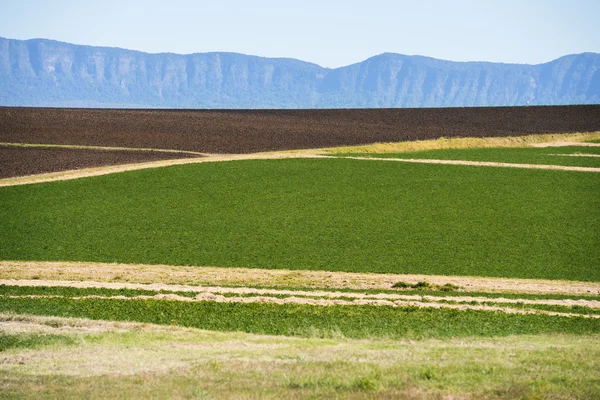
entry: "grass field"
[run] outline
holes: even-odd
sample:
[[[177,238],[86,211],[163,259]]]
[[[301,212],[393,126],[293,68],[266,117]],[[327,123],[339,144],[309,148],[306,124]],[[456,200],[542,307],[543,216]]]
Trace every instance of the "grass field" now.
[[[600,323],[600,173],[586,172],[417,164],[329,157],[314,159],[249,160],[172,166],[70,180],[0,188],[0,263],[0,398],[332,398],[589,399],[599,397]],[[523,147],[542,138],[519,137],[518,148],[431,149],[414,152],[388,151],[403,146],[387,145],[330,151],[339,155],[479,161],[597,167],[599,158],[556,155],[577,153],[600,154],[597,147]],[[490,140],[451,139],[475,147],[486,147]],[[445,146],[443,139],[420,146]]]
[[[0,188],[0,258],[18,260],[58,260],[330,270],[561,279],[600,281],[598,241],[600,199],[597,195],[600,182],[598,174],[431,165],[415,165],[335,159],[313,160],[302,159],[236,162],[178,166],[46,184]]]
[[[0,381],[4,395],[11,397],[62,398],[117,398],[121,399],[154,397],[185,398],[391,398],[410,399],[451,397],[496,399],[515,398],[593,398],[597,393],[597,372],[600,355],[598,335],[524,335],[492,338],[426,339],[411,341],[332,338],[297,338],[226,332],[213,332],[169,326],[110,322],[0,314],[0,326],[12,326],[11,333],[0,334],[0,343],[5,349],[0,356],[6,363],[0,364]]]

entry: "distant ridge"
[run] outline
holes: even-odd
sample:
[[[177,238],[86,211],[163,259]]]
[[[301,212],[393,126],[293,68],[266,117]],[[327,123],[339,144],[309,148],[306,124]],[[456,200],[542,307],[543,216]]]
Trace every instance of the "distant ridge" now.
[[[83,46],[43,39],[19,40],[0,38],[0,105],[27,106],[146,108],[361,108],[493,106],[600,104],[600,53],[568,55],[544,64],[533,65],[480,62],[452,62],[427,57],[385,53],[345,67],[329,69],[310,63],[288,58],[266,58],[233,53],[217,52],[182,55],[168,53],[152,54],[116,48]]]

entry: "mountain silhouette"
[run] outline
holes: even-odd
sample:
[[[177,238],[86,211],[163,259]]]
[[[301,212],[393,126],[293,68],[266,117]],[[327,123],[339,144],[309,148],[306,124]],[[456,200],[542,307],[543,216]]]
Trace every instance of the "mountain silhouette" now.
[[[84,46],[43,39],[19,40],[0,38],[0,105],[25,106],[91,107],[232,108],[361,108],[438,107],[600,104],[600,54],[592,53],[568,55],[547,63],[535,65],[476,62],[452,62],[427,57],[385,53],[355,64],[334,69],[324,68],[312,63],[286,58],[267,58],[234,53],[218,52],[183,55],[168,53],[152,54],[117,48]]]

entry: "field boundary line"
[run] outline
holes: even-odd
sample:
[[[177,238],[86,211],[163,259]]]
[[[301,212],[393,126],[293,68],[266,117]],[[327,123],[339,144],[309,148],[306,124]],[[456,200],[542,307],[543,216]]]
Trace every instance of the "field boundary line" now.
[[[600,157],[600,154],[590,154],[580,153],[578,154],[551,154],[549,155],[556,156],[575,157],[590,157],[594,158],[596,157]]]
[[[556,141],[558,142],[537,143],[533,143],[529,146],[541,148],[552,147],[600,147],[600,143],[581,142]]]
[[[47,144],[18,143],[8,142],[0,142],[0,146],[32,148],[46,148],[69,149],[91,150],[106,151],[121,151],[144,152],[178,153],[195,155],[207,157],[213,154],[192,151],[171,149],[149,148],[140,148],[120,147],[102,146],[80,145]]]
[[[296,152],[292,153],[282,152],[275,153],[232,154],[220,155],[212,155],[204,157],[154,161],[150,162],[118,165],[48,173],[17,177],[0,179],[0,187],[21,185],[68,180],[91,177],[123,172],[187,164],[247,160],[264,160],[297,158],[310,159],[345,159],[369,161],[384,161],[431,164],[497,167],[567,171],[590,172],[599,173],[600,168],[590,167],[563,166],[534,164],[518,164],[491,162],[456,160],[414,159],[407,159],[351,156],[345,157],[331,156],[320,153]]]
[[[261,160],[291,158],[332,158],[330,157],[317,154],[279,153],[262,153],[258,154],[211,155],[204,157],[165,160],[110,166],[98,167],[47,173],[10,178],[0,179],[0,187],[21,185],[50,182],[92,177],[137,170],[165,167],[179,165],[198,163],[246,160]]]
[[[534,164],[522,164],[508,163],[492,162],[478,161],[456,160],[419,159],[384,158],[378,157],[365,157],[349,156],[347,157],[335,157],[337,158],[361,160],[389,161],[413,163],[435,164],[450,165],[482,166],[487,167],[502,167],[509,168],[532,169],[551,170],[568,171],[591,172],[600,173],[600,168],[594,167],[561,166],[554,165]]]
[[[110,283],[137,283],[152,284],[158,290],[166,285],[191,286],[260,286],[296,289],[300,287],[305,288],[314,288],[317,281],[321,290],[346,289],[367,290],[371,289],[388,290],[399,281],[415,284],[422,281],[438,285],[451,284],[462,287],[465,291],[474,292],[539,294],[600,295],[600,282],[587,282],[560,280],[488,277],[407,274],[393,274],[325,271],[202,266],[180,266],[164,265],[58,261],[0,261],[0,278],[5,280],[62,281],[92,281]]]

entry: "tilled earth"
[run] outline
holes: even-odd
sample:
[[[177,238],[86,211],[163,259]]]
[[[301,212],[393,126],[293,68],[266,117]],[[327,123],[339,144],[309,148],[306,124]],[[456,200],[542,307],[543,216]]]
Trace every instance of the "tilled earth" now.
[[[392,142],[459,137],[495,137],[550,133],[589,132],[600,130],[600,105],[585,106],[513,107],[422,109],[347,109],[325,110],[138,110],[116,109],[64,109],[0,107],[0,142],[58,144],[173,149],[212,153],[243,153],[356,145],[380,142]]]
[[[30,147],[0,146],[0,178],[6,178],[52,172],[73,170],[85,168],[163,160],[196,157],[192,154],[143,151],[130,151],[54,148]]]

